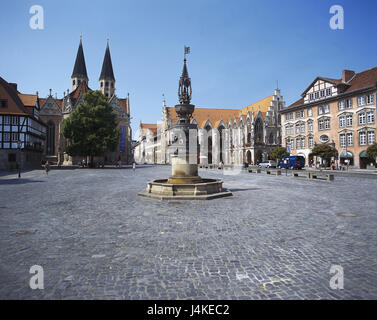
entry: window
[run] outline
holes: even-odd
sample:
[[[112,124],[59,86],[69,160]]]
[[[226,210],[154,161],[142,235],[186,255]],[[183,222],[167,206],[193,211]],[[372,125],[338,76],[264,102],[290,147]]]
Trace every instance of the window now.
[[[346,118],[346,126],[349,127],[353,125],[353,115],[347,115]]]
[[[16,132],[12,132],[11,138],[13,142],[17,142],[18,140],[18,133]]]
[[[315,94],[311,93],[309,95],[309,100],[313,100],[314,99],[314,95]]]
[[[11,121],[13,126],[14,125],[18,125],[18,116],[12,116]]]
[[[302,123],[300,127],[300,132],[303,133],[305,132],[305,123]]]
[[[367,101],[367,104],[373,104],[374,102],[374,94],[370,94],[366,96],[367,100],[366,98]]]
[[[285,116],[286,120],[293,120],[293,114],[291,111],[289,114],[288,112]]]
[[[296,119],[299,119],[304,117],[304,110],[299,110],[301,111],[297,111],[296,114]]]
[[[324,128],[326,129],[330,129],[330,119],[325,119],[324,122]]]
[[[314,144],[314,140],[312,136],[309,136],[308,139],[308,144],[309,148],[313,148]]]
[[[296,149],[301,149],[301,138],[296,138]]]
[[[10,123],[10,121],[11,117],[9,116],[4,116],[4,125],[9,125]]]
[[[345,101],[343,100],[341,101],[339,101],[338,104],[338,109],[340,110],[344,110],[345,108]]]
[[[296,124],[296,133],[300,133],[300,125],[298,124]]]
[[[320,97],[322,97],[320,98],[325,97],[325,90],[321,90],[320,93]]]
[[[366,114],[364,113],[359,113],[358,117],[358,121],[359,125],[362,125],[366,123]]]
[[[320,141],[323,143],[325,143],[329,141],[329,136],[327,135],[321,135],[320,137]]]
[[[324,122],[323,124],[324,121],[323,120],[319,120],[318,123],[318,128],[319,130],[323,130],[324,128]]]
[[[331,96],[331,88],[327,88],[326,90],[326,94],[327,96]]]
[[[347,133],[347,145],[349,146],[353,146],[353,133]]]
[[[75,80],[72,81],[73,87],[75,84]]]
[[[301,148],[304,149],[305,147],[305,140],[304,136],[301,140]]]
[[[324,107],[324,111],[325,113],[329,113],[330,111],[329,103],[328,105],[327,103]]]
[[[346,138],[345,134],[341,134],[340,133],[339,138],[340,147],[346,147]]]
[[[345,107],[348,109],[352,108],[352,99],[349,99],[345,100]]]
[[[8,100],[4,99],[1,99],[0,102],[0,107],[3,108],[7,108],[8,106]]]
[[[308,121],[308,132],[313,132],[313,122],[312,121]]]
[[[364,132],[360,132],[359,135],[359,144],[362,145],[366,145],[366,133]]]
[[[374,113],[373,111],[369,111],[368,113],[367,111],[367,120],[368,124],[374,123]]]
[[[307,113],[308,117],[311,117],[313,115],[312,108],[308,108]]]
[[[319,97],[319,92],[315,92],[315,99],[318,99]]]
[[[318,114],[320,115],[324,113],[324,111],[323,106],[319,106],[318,109]]]
[[[340,116],[339,119],[339,128],[341,128],[345,127],[345,117],[344,116]]]
[[[365,105],[365,96],[359,96],[358,99],[358,106],[362,106]]]
[[[12,141],[11,140],[11,134],[8,132],[4,132],[4,137],[3,141],[6,142]]]
[[[102,89],[103,85],[103,81],[100,82],[100,86]]]
[[[368,144],[370,144],[370,145],[375,143],[375,132],[373,131],[368,131]]]

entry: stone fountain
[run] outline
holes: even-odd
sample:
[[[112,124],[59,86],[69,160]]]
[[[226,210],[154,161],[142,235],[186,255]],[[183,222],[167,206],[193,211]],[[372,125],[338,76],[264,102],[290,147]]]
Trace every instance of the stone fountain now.
[[[169,146],[170,150],[175,150],[171,157],[172,171],[172,176],[167,179],[160,179],[149,182],[145,191],[139,192],[139,196],[152,198],[162,200],[207,200],[221,197],[232,196],[232,193],[223,189],[221,180],[215,179],[206,179],[202,178],[198,175],[197,154],[199,149],[196,138],[193,142],[190,132],[197,132],[197,125],[190,122],[195,106],[190,104],[192,95],[191,80],[188,75],[186,60],[185,56],[183,70],[180,79],[178,92],[179,104],[174,107],[179,119],[177,123],[170,129],[175,135],[173,142]],[[194,148],[190,147],[190,138]]]

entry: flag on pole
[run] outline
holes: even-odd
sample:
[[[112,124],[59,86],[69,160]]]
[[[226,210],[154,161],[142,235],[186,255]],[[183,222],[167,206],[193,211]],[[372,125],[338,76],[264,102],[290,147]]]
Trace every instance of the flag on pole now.
[[[184,52],[185,54],[189,54],[190,52],[190,47],[188,47],[184,46]]]

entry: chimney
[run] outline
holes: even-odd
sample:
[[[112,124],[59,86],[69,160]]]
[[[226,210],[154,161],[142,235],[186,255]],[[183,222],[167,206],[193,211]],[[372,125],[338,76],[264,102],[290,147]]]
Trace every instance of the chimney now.
[[[17,83],[9,83],[9,85],[17,91]]]
[[[344,82],[348,82],[355,74],[355,72],[351,70],[343,70],[342,73],[342,81]]]

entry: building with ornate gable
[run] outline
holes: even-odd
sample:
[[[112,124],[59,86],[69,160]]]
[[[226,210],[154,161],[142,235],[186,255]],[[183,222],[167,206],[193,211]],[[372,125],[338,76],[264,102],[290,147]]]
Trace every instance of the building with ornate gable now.
[[[274,148],[281,145],[281,123],[279,111],[285,107],[285,103],[279,89],[275,89],[274,94],[243,108],[238,109],[195,108],[191,122],[198,124],[198,142],[200,146],[199,160],[201,164],[220,164],[218,163],[241,165],[246,162],[251,164],[267,160],[269,152]],[[162,110],[162,118],[159,124],[140,124],[139,136],[135,151],[135,160],[139,163],[170,163],[170,152],[168,147],[172,140],[171,129],[178,120],[174,107],[167,107],[164,99]]]

